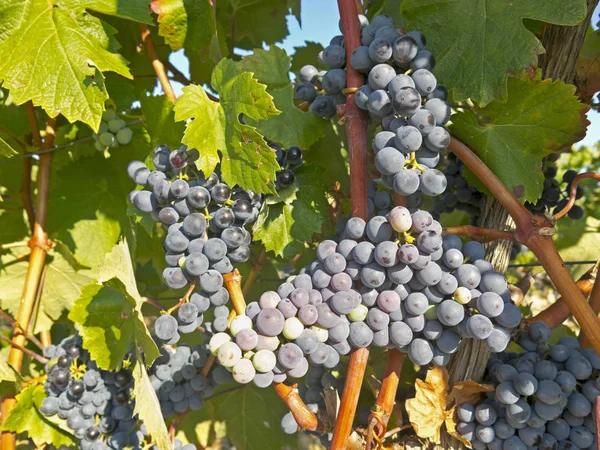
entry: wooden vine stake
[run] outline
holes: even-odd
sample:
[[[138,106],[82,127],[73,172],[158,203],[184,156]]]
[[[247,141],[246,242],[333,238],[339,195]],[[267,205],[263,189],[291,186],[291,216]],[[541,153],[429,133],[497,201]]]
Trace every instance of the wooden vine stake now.
[[[350,192],[353,216],[368,220],[367,193],[367,175],[366,120],[365,113],[359,109],[355,103],[354,94],[350,92],[347,96],[345,111],[345,122],[350,164]],[[351,354],[349,365],[331,446],[331,450],[344,450],[348,448],[348,439],[351,432],[369,354],[369,348],[355,349]],[[355,0],[338,0],[338,4],[341,20],[346,52],[346,60],[349,61],[353,50],[361,45],[357,8]],[[347,86],[350,90],[362,86],[364,77],[348,64],[346,68],[347,74]]]

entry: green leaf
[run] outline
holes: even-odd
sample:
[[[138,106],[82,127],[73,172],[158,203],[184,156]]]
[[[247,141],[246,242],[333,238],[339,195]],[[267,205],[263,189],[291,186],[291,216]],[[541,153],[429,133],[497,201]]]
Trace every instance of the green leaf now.
[[[56,247],[48,252],[44,286],[40,300],[39,310],[34,323],[34,333],[50,329],[54,322],[60,318],[64,311],[69,310],[74,301],[80,296],[82,288],[93,280],[93,272],[83,268],[78,264],[65,246],[59,242]],[[19,309],[24,284],[28,266],[27,260],[20,261],[16,258],[23,254],[15,252],[1,256],[0,275],[0,308],[9,311],[15,318]]]
[[[260,389],[253,385],[246,385],[227,393],[218,391],[212,398],[207,398],[205,406],[199,411],[188,414],[178,429],[177,437],[189,442],[199,443],[203,445],[210,444],[209,438],[211,433],[215,430],[218,437],[227,436],[233,445],[239,450],[260,450],[267,449],[292,448],[296,446],[297,437],[284,434],[281,429],[280,424],[281,418],[288,412],[285,404],[278,398],[273,389]]]
[[[435,70],[436,77],[452,91],[456,102],[469,98],[483,107],[496,98],[505,98],[507,93],[506,83],[509,73],[517,73],[527,67],[536,65],[538,55],[544,51],[540,41],[523,25],[523,19],[531,19],[558,25],[574,25],[585,19],[587,8],[584,0],[566,2],[559,0],[543,0],[515,1],[508,3],[491,0],[404,0],[401,11],[408,22],[408,29],[422,31],[427,39],[428,47],[437,59]]]
[[[585,114],[587,108],[574,95],[575,87],[558,81],[544,80],[526,80],[510,76],[508,82],[508,100],[505,104],[497,100],[484,107],[475,107],[469,110],[464,110],[454,115],[451,130],[454,135],[472,149],[518,198],[535,203],[541,196],[544,177],[541,170],[541,161],[543,157],[569,147],[583,137],[588,123]],[[470,184],[484,190],[483,184],[470,172],[466,175]]]
[[[3,158],[10,158],[18,154],[9,144],[0,137],[0,157]]]
[[[145,325],[141,312],[142,300],[138,292],[127,242],[121,241],[107,256],[104,263],[99,269],[99,281],[85,286],[80,297],[73,306],[69,315],[69,319],[80,325],[80,334],[83,340],[83,345],[101,368],[108,370],[115,370],[120,366],[129,350],[143,350],[148,367],[160,354]]]
[[[0,382],[16,382],[19,374],[11,365],[8,361],[8,355],[10,351],[11,347],[7,346],[0,350]]]
[[[282,113],[279,115],[257,123],[257,127],[258,131],[272,141],[280,144],[285,148],[296,146],[306,150],[325,135],[325,131],[330,122],[321,118],[311,112],[305,112],[296,107],[293,102],[294,87],[290,85],[279,89],[269,90],[269,94],[273,95],[275,105]]]
[[[46,396],[43,386],[39,385],[31,385],[19,393],[16,397],[17,403],[10,413],[2,427],[3,430],[18,433],[26,433],[33,441],[37,449],[46,445],[52,445],[57,448],[64,446],[70,447],[76,445],[75,437],[63,430],[67,427],[60,427],[45,417],[39,412],[38,408],[42,401]]]
[[[175,122],[173,109],[174,105],[165,95],[159,96],[143,96],[140,100],[146,121],[147,129],[151,137],[151,143],[153,147],[160,144],[164,144],[168,145],[172,148],[178,148],[185,130],[184,124]]]
[[[296,242],[304,243],[311,240],[313,234],[321,230],[322,222],[322,216],[325,212],[327,207],[326,201],[324,196],[325,188],[321,182],[322,172],[319,167],[305,164],[295,171],[296,178],[300,187],[298,191],[296,200],[291,203],[279,203],[271,205],[265,202],[253,229],[254,239],[262,242],[267,251],[273,251],[277,256],[282,256],[287,246]]]
[[[196,164],[206,174],[210,174],[218,162],[218,150],[222,153],[221,169],[224,180],[231,185],[237,184],[258,193],[274,193],[273,182],[278,165],[273,151],[254,127],[240,123],[239,118],[242,114],[250,119],[257,120],[265,119],[279,113],[264,85],[257,82],[249,72],[241,72],[237,64],[229,60],[222,60],[213,72],[212,86],[220,95],[220,103],[212,102],[201,87],[193,85],[183,88],[183,94],[175,106],[175,121],[182,121],[192,119],[187,125],[185,134],[182,142],[201,151],[201,157]]]
[[[327,186],[331,186],[339,182],[343,191],[349,192],[349,167],[345,133],[339,125],[332,124],[325,129],[325,137],[314,144],[304,154],[304,158],[305,163],[318,165],[324,171],[321,182]]]
[[[161,414],[157,414],[160,409],[160,405],[154,389],[149,378],[141,356],[138,350],[136,355],[137,359],[133,369],[134,385],[133,397],[135,400],[134,417],[137,413],[139,419],[144,424],[149,435],[151,436],[153,444],[157,446],[159,450],[171,450],[172,446],[167,428],[164,420]]]
[[[184,47],[191,49],[202,49],[208,47],[214,34],[214,25],[213,8],[208,0],[157,0],[153,2],[153,9],[158,15],[159,31],[159,35],[164,37],[166,43],[174,50],[178,50]]]
[[[100,20],[86,13],[85,8],[97,2],[75,0],[57,3],[52,3],[45,0],[29,0],[21,3],[20,7],[9,10],[11,16],[3,19],[19,24],[0,45],[0,78],[4,78],[4,84],[17,104],[32,100],[34,104],[42,106],[50,116],[63,115],[71,122],[83,121],[95,129],[99,127],[105,101],[108,97],[102,72],[111,71],[125,77],[131,77],[124,58],[110,51],[109,40]],[[116,7],[117,1],[101,2],[97,9],[104,14],[119,14],[120,7]],[[141,5],[140,0],[132,2],[117,2],[135,5]]]
[[[219,22],[227,31],[227,36],[231,38],[232,23],[235,27],[235,47],[249,50],[255,48],[262,47],[264,41],[268,46],[281,41],[288,35],[287,19],[288,7],[286,0],[262,0],[258,2],[254,0],[228,0],[221,3],[217,9],[217,18]],[[269,26],[257,26],[266,22]]]
[[[290,84],[288,72],[290,67],[291,59],[283,49],[273,45],[268,50],[258,49],[254,49],[253,53],[245,56],[239,64],[243,71],[248,72],[252,72],[258,81],[266,85],[268,89],[285,87]]]
[[[105,85],[109,96],[116,106],[118,111],[126,110],[130,108],[133,102],[137,100],[134,90],[134,85],[132,81],[118,76],[113,73],[105,73]]]

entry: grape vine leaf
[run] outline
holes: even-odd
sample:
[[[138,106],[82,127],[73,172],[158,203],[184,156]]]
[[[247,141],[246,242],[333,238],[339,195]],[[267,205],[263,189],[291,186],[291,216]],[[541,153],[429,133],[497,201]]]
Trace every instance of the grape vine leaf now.
[[[82,287],[89,283],[93,280],[93,272],[79,265],[64,244],[56,241],[56,246],[48,252],[45,279],[38,312],[35,318],[33,333],[38,333],[45,330],[49,330],[54,322],[59,319],[64,312],[70,309],[74,301],[80,296]],[[28,266],[27,260],[22,260],[23,253],[15,249],[10,253],[1,256],[0,271],[0,306],[16,317],[19,307]]]
[[[0,196],[2,208],[0,211],[0,244],[15,242],[22,240],[28,237],[29,233],[29,228],[26,223],[26,218],[20,194],[22,166],[23,162],[15,157],[13,159],[0,161]],[[3,116],[0,113],[0,123],[2,123]],[[1,112],[5,108],[0,108]]]
[[[252,72],[259,82],[267,85],[267,92],[272,95],[275,105],[282,113],[256,123],[257,130],[270,140],[279,144],[285,148],[297,146],[305,150],[324,136],[326,127],[330,122],[321,118],[310,112],[302,111],[294,105],[294,86],[290,83],[289,74],[291,59],[284,51],[273,44],[268,50],[255,49],[253,54],[244,57],[240,63],[242,70]]]
[[[535,203],[541,196],[544,178],[541,168],[541,161],[543,157],[566,148],[584,137],[588,123],[585,114],[589,108],[574,97],[575,87],[560,81],[523,79],[511,76],[508,80],[508,101],[504,103],[498,100],[493,101],[485,107],[475,107],[469,110],[463,110],[453,115],[451,133],[473,150],[513,193],[522,201],[526,200]],[[466,175],[468,182],[483,191],[489,192],[470,170]]]
[[[75,302],[69,314],[69,319],[80,325],[80,334],[83,340],[83,345],[101,369],[114,370],[120,366],[130,350],[143,350],[148,368],[160,354],[143,320],[141,309],[143,301],[137,289],[128,244],[123,240],[113,248],[112,252],[107,255],[104,263],[98,270],[98,281],[84,287],[81,295]]]
[[[214,25],[213,8],[208,0],[154,0],[151,4],[152,10],[158,15],[159,31],[159,35],[164,37],[166,43],[175,51],[184,47],[197,50],[207,48],[209,45],[214,34]]]
[[[150,136],[152,146],[156,146],[160,144],[165,144],[174,149],[179,148],[185,129],[185,125],[179,122],[175,122],[173,109],[174,105],[165,95],[159,96],[143,96],[140,100],[146,121],[147,129]]]
[[[7,418],[2,428],[3,430],[18,433],[26,433],[33,441],[37,449],[49,445],[59,448],[64,445],[68,447],[75,446],[76,442],[74,436],[63,430],[67,427],[61,427],[54,423],[39,412],[38,408],[42,401],[46,396],[43,386],[38,384],[33,384],[18,393],[16,397],[17,402]]]
[[[113,44],[110,35],[113,31],[104,29],[102,21],[85,11],[88,7],[96,12],[123,17],[151,24],[149,10],[142,0],[123,2],[112,0],[97,2],[89,0],[67,0],[63,2],[48,2],[44,0],[28,0],[5,8],[3,20],[16,27],[10,31],[3,27],[0,31],[0,78],[4,79],[4,87],[8,88],[13,99],[18,105],[30,100],[40,106],[52,117],[62,113],[71,123],[80,120],[95,129],[99,127],[105,101],[108,97],[102,72],[110,71],[131,79],[125,59],[112,51]]]
[[[219,160],[218,151],[222,154],[221,168],[223,179],[231,185],[237,184],[258,193],[274,193],[273,181],[279,166],[276,161],[275,153],[253,126],[241,123],[239,119],[240,115],[255,120],[263,120],[280,113],[273,103],[273,98],[266,91],[266,86],[257,82],[251,72],[241,72],[238,64],[230,60],[223,59],[214,70],[212,77],[212,87],[219,93],[220,102],[212,102],[202,87],[194,85],[186,86],[174,109],[176,121],[188,121],[182,142],[192,148],[201,150],[201,157],[197,162],[198,167],[206,174],[211,174]]]
[[[153,444],[157,446],[159,450],[170,450],[172,446],[168,431],[162,415],[157,413],[161,408],[155,391],[152,385],[138,349],[136,352],[136,361],[133,370],[134,384],[133,397],[135,401],[134,415],[137,415],[146,428],[148,433],[151,436]]]
[[[507,78],[510,73],[518,73],[525,68],[536,64],[537,58],[544,50],[539,40],[523,24],[524,18],[560,25],[574,25],[586,18],[586,0],[577,0],[566,2],[559,0],[533,0],[522,2],[500,2],[492,0],[404,0],[401,9],[410,30],[419,30],[427,37],[427,46],[437,58],[435,76],[451,89],[456,102],[469,98],[483,107],[495,99],[505,98],[507,93]]]
[[[296,242],[303,243],[311,240],[313,234],[320,231],[323,221],[322,215],[327,211],[327,204],[324,194],[326,189],[322,182],[322,170],[317,166],[305,164],[295,170],[296,179],[300,187],[296,195],[296,199],[291,203],[282,202],[270,205],[266,201],[261,209],[258,219],[255,224],[253,230],[254,239],[262,242],[267,251],[272,251],[279,256],[283,256],[287,246]]]
[[[251,384],[239,387],[229,392],[217,391],[213,398],[208,397],[203,408],[196,412],[191,412],[182,422],[178,428],[178,436],[189,442],[197,442],[203,445],[210,445],[210,436],[215,430],[218,437],[226,436],[238,450],[256,450],[282,448],[287,446],[294,447],[296,443],[294,437],[284,434],[280,426],[281,419],[288,411],[284,403],[279,400],[273,389],[261,389]]]

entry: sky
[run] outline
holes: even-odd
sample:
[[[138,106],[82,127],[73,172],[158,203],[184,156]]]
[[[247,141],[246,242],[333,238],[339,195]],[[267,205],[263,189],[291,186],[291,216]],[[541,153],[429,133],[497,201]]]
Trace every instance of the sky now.
[[[302,28],[295,17],[290,14],[287,18],[289,35],[282,43],[276,44],[285,50],[290,55],[294,53],[294,47],[304,46],[305,41],[312,41],[327,46],[332,37],[340,33],[338,26],[339,14],[337,7],[337,2],[328,0],[302,0],[302,7],[301,12]],[[590,111],[587,116],[591,123],[589,127],[585,138],[575,145],[593,145],[600,140],[600,114],[596,111]],[[185,74],[189,76],[189,68],[187,60],[181,50],[171,55],[171,62]],[[592,19],[592,24],[597,24],[600,19],[600,6],[598,6]],[[177,95],[181,94],[182,85],[174,82],[174,89]]]

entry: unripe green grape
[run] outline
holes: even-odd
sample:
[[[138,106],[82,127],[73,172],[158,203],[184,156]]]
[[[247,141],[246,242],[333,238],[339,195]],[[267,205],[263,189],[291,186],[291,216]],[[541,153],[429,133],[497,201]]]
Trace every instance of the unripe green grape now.
[[[97,142],[99,139],[99,134],[97,133],[92,133],[92,136],[93,140]]]
[[[328,330],[324,328],[314,325],[310,327],[310,331],[311,330],[316,333],[318,341],[321,343],[325,343],[328,340],[329,336]]]
[[[276,356],[272,351],[266,350],[260,350],[256,352],[252,358],[252,363],[255,369],[259,372],[265,373],[271,371],[275,367],[277,360]]]
[[[426,311],[425,311],[424,315],[427,320],[437,320],[437,310],[438,306],[434,304],[435,305],[430,305]]]
[[[241,384],[246,384],[252,381],[256,375],[256,371],[251,362],[246,359],[242,359],[234,366],[231,372],[235,381]]]
[[[112,109],[108,109],[102,113],[102,119],[104,122],[108,122],[116,118],[117,116],[116,112]]]
[[[114,135],[109,132],[105,132],[101,133],[99,138],[99,142],[105,146],[109,146],[111,147],[115,145],[116,143],[116,139]]]
[[[103,133],[108,131],[108,124],[104,121],[102,121],[99,128],[98,135],[99,135]]]
[[[230,331],[233,336],[237,336],[238,332],[244,329],[252,329],[252,320],[248,316],[244,315],[240,315],[233,318],[230,323]]]
[[[267,349],[273,351],[274,351],[279,347],[280,343],[280,341],[278,337],[274,336],[261,336],[263,335],[259,336],[259,344],[262,344],[263,349]]]
[[[97,141],[95,144],[95,146],[96,150],[100,151],[104,151],[106,148],[105,144],[104,146],[100,141]]]
[[[130,143],[132,139],[132,130],[129,128],[121,128],[116,134],[116,138],[119,144],[124,145],[126,145]]]
[[[226,342],[220,346],[218,350],[217,357],[219,363],[225,367],[233,367],[238,362],[242,359],[242,355],[241,350],[234,342]]]
[[[217,353],[221,345],[231,341],[231,337],[226,333],[221,332],[214,334],[211,338],[209,342],[209,349],[212,354],[216,356]]]
[[[291,317],[286,319],[284,325],[283,334],[287,339],[294,340],[300,336],[304,330],[304,326],[300,320],[296,317]]]
[[[115,118],[109,121],[108,122],[108,128],[110,132],[115,133],[124,127],[125,123],[119,118]]]
[[[365,305],[361,304],[352,310],[347,316],[350,321],[356,322],[360,322],[365,320],[367,316],[368,312],[368,307]]]
[[[453,299],[457,302],[461,304],[465,304],[469,303],[472,297],[471,294],[470,290],[465,287],[462,287],[462,286],[457,288],[453,295]]]

